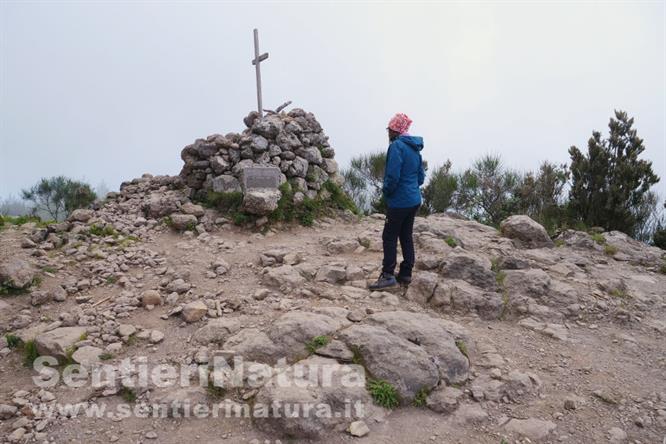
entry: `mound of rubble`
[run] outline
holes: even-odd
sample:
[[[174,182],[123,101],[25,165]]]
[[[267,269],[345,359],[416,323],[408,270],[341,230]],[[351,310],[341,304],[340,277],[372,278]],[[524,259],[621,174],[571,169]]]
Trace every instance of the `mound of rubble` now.
[[[246,168],[259,167],[273,167],[277,173],[280,183],[289,182],[296,193],[294,200],[302,200],[304,196],[313,199],[317,197],[324,183],[329,180],[341,185],[341,177],[338,173],[338,165],[334,159],[335,151],[330,147],[327,136],[313,114],[297,108],[289,112],[273,113],[260,118],[256,112],[252,112],[244,119],[247,129],[241,133],[213,134],[204,139],[199,139],[182,150],[181,157],[185,163],[180,173],[185,183],[190,189],[190,197],[199,200],[205,200],[210,192],[222,193],[247,192],[243,178],[243,172]],[[250,202],[244,206],[250,211],[255,207]],[[267,213],[271,211],[269,206],[267,210],[258,213]]]

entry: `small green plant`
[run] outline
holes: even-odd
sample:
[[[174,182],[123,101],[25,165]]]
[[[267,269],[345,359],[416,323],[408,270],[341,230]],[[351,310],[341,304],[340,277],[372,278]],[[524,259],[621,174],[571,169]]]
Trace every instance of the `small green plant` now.
[[[6,334],[5,337],[7,344],[8,348],[13,349],[19,347],[21,343],[21,339],[17,336],[13,334]]]
[[[384,408],[393,409],[399,405],[399,396],[395,387],[385,380],[373,379],[369,379],[367,386],[368,390],[376,404]]]
[[[604,253],[608,256],[613,256],[618,252],[618,248],[613,245],[609,244],[606,244],[604,247]]]
[[[137,394],[136,393],[132,388],[126,387],[122,387],[119,392],[119,394],[122,398],[124,400],[129,403],[131,403],[135,402],[137,398]]]
[[[556,247],[563,247],[565,244],[564,240],[560,239],[555,239],[554,243]]]
[[[317,336],[312,339],[312,340],[307,343],[306,342],[306,347],[309,352],[314,354],[316,350],[326,345],[330,342],[330,338],[327,336]]]
[[[456,240],[453,237],[449,236],[445,239],[445,241],[449,247],[454,248],[458,245]]]
[[[416,394],[413,401],[413,405],[416,407],[424,407],[426,404],[427,397],[429,393],[429,391],[424,387],[422,387]]]
[[[610,295],[617,298],[621,298],[623,299],[628,297],[628,293],[624,290],[619,288],[614,288],[610,291]]]
[[[215,208],[223,212],[235,212],[241,207],[243,200],[243,192],[216,192],[210,191],[201,203],[205,206],[211,208]]]
[[[498,285],[503,287],[506,277],[506,272],[502,271],[498,271],[496,274],[496,281]]]
[[[68,366],[74,364],[75,364],[75,362],[73,358],[73,354],[75,353],[76,349],[76,347],[72,346],[65,349],[65,357],[63,362],[61,363],[65,366]]]
[[[498,273],[501,269],[500,267],[499,258],[492,258],[491,261],[491,271],[495,272],[493,273]]]
[[[335,207],[342,210],[348,210],[355,214],[359,215],[363,213],[358,209],[358,208],[354,202],[344,191],[340,186],[328,179],[322,186],[322,188],[330,193],[330,200]]]
[[[252,221],[252,217],[244,212],[238,211],[231,214],[231,218],[233,223],[238,226],[242,226],[247,224]]]
[[[604,245],[606,242],[606,240],[602,233],[595,233],[591,234],[591,239],[600,245]]]
[[[110,276],[105,279],[106,284],[111,285],[115,284],[118,280],[119,279],[115,276]]]
[[[194,222],[190,222],[186,225],[185,230],[188,231],[195,231],[196,227],[196,223]]]
[[[25,367],[32,367],[34,362],[39,356],[36,345],[34,340],[27,340],[23,345],[23,352],[24,358],[23,362]]]
[[[44,266],[43,268],[42,266],[42,271],[46,272],[47,273],[54,274],[58,271],[56,269],[50,266]]]
[[[79,341],[83,341],[87,340],[88,336],[87,332],[85,332],[81,334],[79,338]]]
[[[660,273],[662,274],[666,274],[666,262],[664,262],[661,266],[659,270]]]
[[[170,228],[174,227],[173,226],[173,221],[171,217],[169,216],[167,216],[162,219],[163,224]]]
[[[226,389],[223,387],[216,385],[213,380],[209,380],[207,387],[207,392],[210,397],[214,398],[219,399],[223,398],[226,394]]]
[[[465,342],[461,339],[455,341],[455,344],[461,353],[469,360],[469,356],[467,347]]]
[[[369,249],[371,246],[371,242],[369,238],[365,237],[360,239],[359,240],[359,244],[363,246],[364,248]]]
[[[90,226],[88,231],[90,235],[104,237],[110,236],[117,237],[118,235],[117,231],[113,227],[109,225],[101,226],[94,224]]]
[[[352,363],[356,365],[363,366],[364,366],[364,361],[361,353],[358,347],[352,346],[350,348],[352,352]]]
[[[10,285],[6,282],[0,284],[0,295],[9,295],[9,296],[25,294],[29,292],[31,287],[38,287],[42,281],[41,277],[36,276],[29,285],[23,288],[16,288]]]
[[[106,352],[99,354],[99,358],[101,361],[105,361],[113,359],[113,355],[110,353]]]

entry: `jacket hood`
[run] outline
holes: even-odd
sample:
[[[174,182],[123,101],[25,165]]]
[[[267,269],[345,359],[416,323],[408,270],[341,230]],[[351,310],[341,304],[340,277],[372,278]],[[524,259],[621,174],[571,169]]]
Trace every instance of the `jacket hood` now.
[[[420,151],[422,150],[424,146],[423,142],[423,138],[418,136],[406,136],[404,135],[399,137],[399,140],[405,143],[409,146],[416,151]]]

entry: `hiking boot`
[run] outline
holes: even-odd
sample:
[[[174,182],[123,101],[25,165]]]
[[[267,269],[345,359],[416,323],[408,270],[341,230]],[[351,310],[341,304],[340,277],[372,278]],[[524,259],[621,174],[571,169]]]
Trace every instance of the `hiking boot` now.
[[[405,276],[398,275],[396,278],[397,282],[401,284],[403,286],[409,286],[412,280],[411,276]]]
[[[394,275],[386,273],[382,273],[377,281],[369,286],[369,291],[376,291],[394,287],[398,285],[398,283]]]

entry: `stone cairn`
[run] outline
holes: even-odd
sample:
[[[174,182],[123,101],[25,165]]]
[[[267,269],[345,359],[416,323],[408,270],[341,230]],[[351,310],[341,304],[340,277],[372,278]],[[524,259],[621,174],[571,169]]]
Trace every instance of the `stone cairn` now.
[[[322,198],[322,186],[327,180],[341,185],[342,179],[338,172],[338,166],[334,158],[335,152],[321,126],[313,114],[297,108],[288,112],[272,113],[260,118],[257,112],[252,112],[243,120],[247,128],[241,134],[231,133],[225,135],[213,134],[204,139],[199,139],[182,150],[181,157],[185,163],[179,175],[191,190],[191,199],[205,200],[210,192],[223,193],[240,192],[244,193],[243,210],[254,214],[265,215],[275,210],[281,195],[278,186],[286,182],[290,183],[294,192],[295,204],[306,198]],[[247,179],[259,171],[264,178],[274,176],[274,185],[254,185]]]

